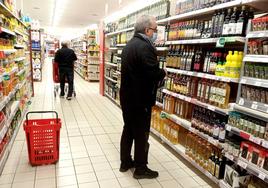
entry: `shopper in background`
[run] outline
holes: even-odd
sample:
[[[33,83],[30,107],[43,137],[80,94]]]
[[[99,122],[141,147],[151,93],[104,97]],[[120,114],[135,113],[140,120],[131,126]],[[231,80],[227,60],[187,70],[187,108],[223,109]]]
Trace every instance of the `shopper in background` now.
[[[59,68],[60,86],[61,91],[60,93],[60,97],[64,97],[65,95],[64,91],[65,83],[65,79],[67,78],[69,88],[68,89],[67,100],[71,100],[73,92],[73,88],[74,72],[74,61],[78,60],[77,59],[77,57],[74,51],[73,50],[68,48],[68,43],[66,42],[62,42],[61,44],[62,48],[57,51],[55,57],[55,62],[58,63]]]
[[[159,63],[157,59],[156,49],[153,43],[157,37],[157,29],[156,18],[146,15],[139,18],[136,23],[134,37],[131,39],[123,50],[121,58],[122,58],[122,67],[120,97],[120,101],[123,113],[124,127],[121,139],[120,154],[121,162],[120,171],[124,172],[131,168],[136,167],[133,175],[135,179],[150,178],[154,178],[158,177],[158,172],[150,170],[147,166],[148,162],[148,155],[149,145],[148,141],[149,137],[152,105],[153,107],[155,105],[157,88],[159,83],[164,79],[166,72],[159,68]],[[135,150],[134,155],[134,162],[131,157],[131,150],[134,139]]]

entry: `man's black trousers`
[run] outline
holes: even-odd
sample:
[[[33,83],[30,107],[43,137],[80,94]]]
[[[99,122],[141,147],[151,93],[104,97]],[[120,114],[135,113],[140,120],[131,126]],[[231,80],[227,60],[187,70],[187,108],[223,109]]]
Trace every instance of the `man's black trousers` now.
[[[148,142],[150,129],[151,115],[151,111],[152,107],[142,108],[137,108],[133,109],[125,108],[122,106],[124,125],[123,132],[121,138],[120,155],[121,163],[125,165],[127,165],[131,163],[131,150],[133,142],[134,140],[134,159],[135,167],[138,168],[143,168],[147,166],[148,160],[149,143]]]
[[[74,72],[73,68],[67,67],[59,67],[60,84],[61,94],[62,95],[64,95],[65,80],[67,79],[68,85],[69,86],[68,91],[68,97],[71,97],[73,93],[73,88]]]

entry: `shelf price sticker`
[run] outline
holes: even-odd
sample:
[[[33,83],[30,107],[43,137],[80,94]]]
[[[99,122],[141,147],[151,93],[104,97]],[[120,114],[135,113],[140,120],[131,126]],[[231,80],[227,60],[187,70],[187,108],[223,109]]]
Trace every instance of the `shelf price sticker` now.
[[[256,86],[261,86],[263,84],[261,82],[257,81],[255,83]]]
[[[241,84],[245,84],[246,83],[246,79],[241,79]]]
[[[266,148],[268,148],[268,141],[263,140],[262,142],[262,146]]]
[[[226,39],[224,37],[220,37],[222,38],[219,38],[216,44],[216,47],[219,48],[223,48],[225,45]]]
[[[226,125],[226,130],[230,132],[232,129],[233,128],[229,125]]]
[[[243,106],[244,104],[244,99],[241,98],[239,101],[239,105]]]
[[[234,159],[233,155],[231,155],[228,153],[225,154],[226,158],[227,158],[232,161],[234,160]]]
[[[251,108],[255,110],[259,107],[258,106],[257,104],[252,104]]]
[[[243,168],[246,169],[248,165],[247,163],[241,160],[240,161],[239,159],[237,164]]]
[[[214,111],[217,109],[213,106],[210,106],[209,104],[208,108],[209,110]]]
[[[262,172],[259,172],[259,173],[258,177],[263,180],[265,180],[266,176],[267,175]]]
[[[255,143],[259,145],[260,145],[261,141],[262,140],[251,135],[249,139],[250,141]]]

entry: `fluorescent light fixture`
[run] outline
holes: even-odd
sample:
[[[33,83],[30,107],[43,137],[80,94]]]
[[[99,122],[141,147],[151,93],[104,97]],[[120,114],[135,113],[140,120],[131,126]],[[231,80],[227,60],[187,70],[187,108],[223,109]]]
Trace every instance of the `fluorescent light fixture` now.
[[[58,24],[61,19],[61,17],[64,13],[65,12],[65,8],[69,0],[53,0],[55,1],[54,4],[54,10],[52,20],[53,20],[52,22],[52,26],[54,27]]]
[[[122,4],[122,0],[121,0],[118,1],[120,6]]]
[[[135,2],[130,4],[125,7],[124,6],[121,10],[114,13],[110,15],[108,15],[105,19],[104,17],[104,22],[107,23],[115,21],[129,14],[141,9],[145,7],[153,4],[160,1],[161,0],[136,0]]]
[[[107,2],[105,5],[105,13],[107,16],[108,12],[108,7],[109,9],[108,4]]]

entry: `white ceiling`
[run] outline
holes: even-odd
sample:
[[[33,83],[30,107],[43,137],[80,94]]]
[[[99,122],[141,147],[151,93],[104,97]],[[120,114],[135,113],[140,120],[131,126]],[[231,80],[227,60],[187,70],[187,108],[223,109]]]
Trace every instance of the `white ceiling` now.
[[[137,0],[121,0],[121,4],[119,6],[119,0],[67,0],[66,6],[63,6],[63,13],[59,22],[55,27],[66,28],[84,28],[90,25],[90,24],[99,23],[100,20],[111,14],[136,1]],[[55,3],[56,0],[23,0],[23,10],[24,14],[28,15],[34,19],[39,20],[42,27],[51,27],[53,22],[53,18]],[[105,4],[108,3],[108,13],[105,12]]]

